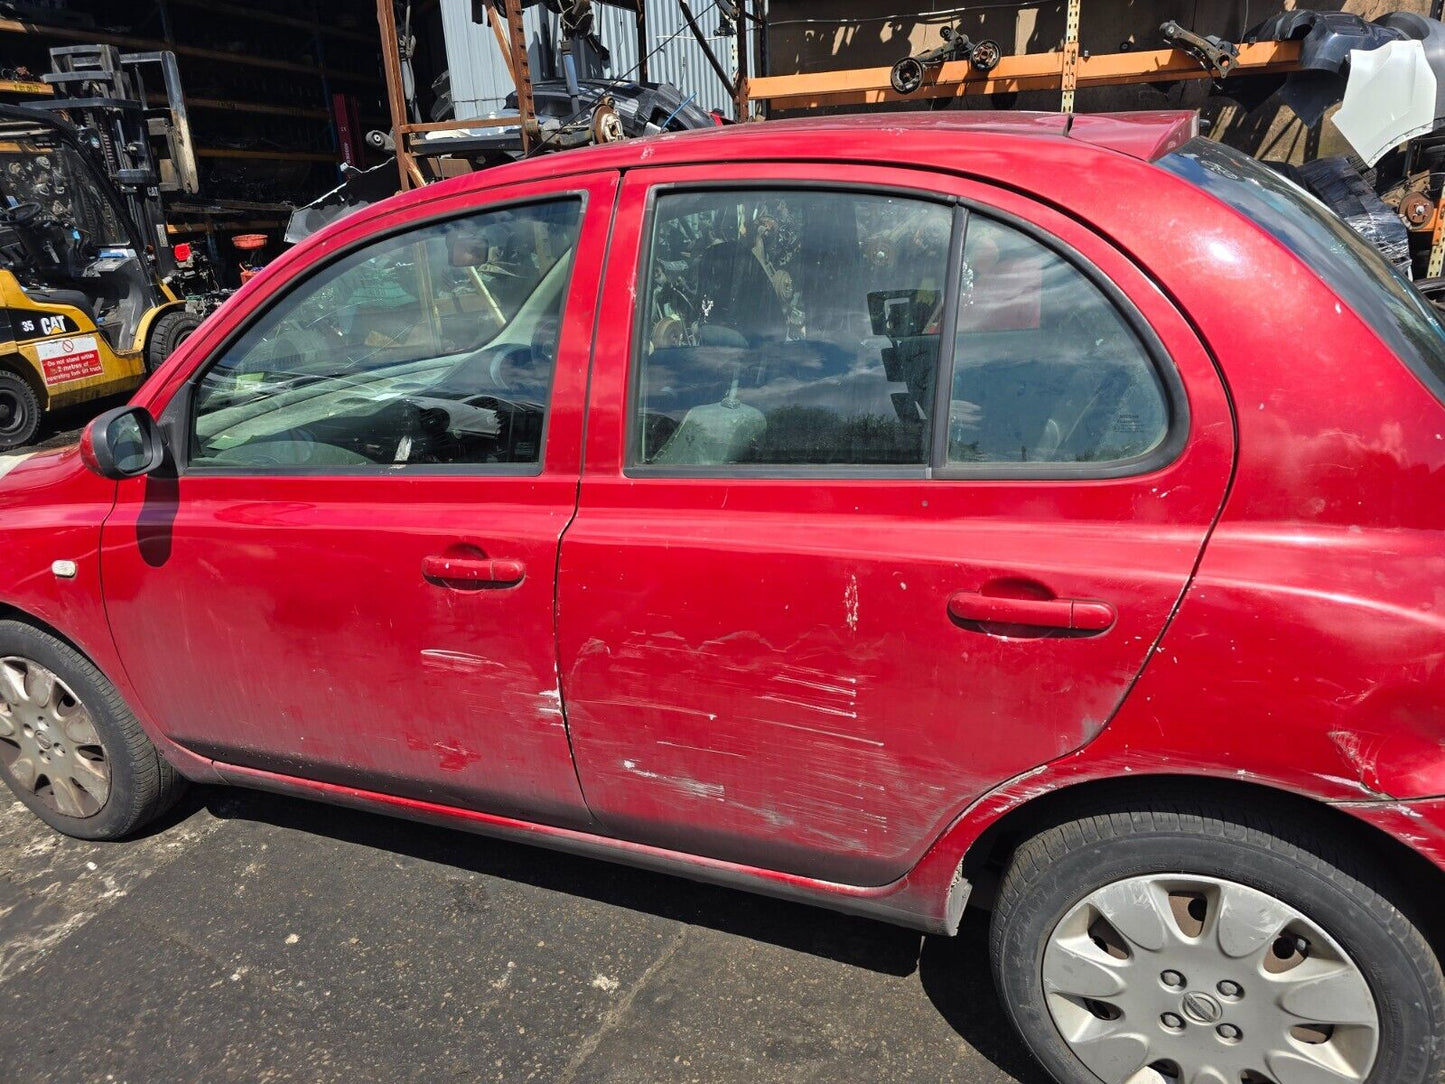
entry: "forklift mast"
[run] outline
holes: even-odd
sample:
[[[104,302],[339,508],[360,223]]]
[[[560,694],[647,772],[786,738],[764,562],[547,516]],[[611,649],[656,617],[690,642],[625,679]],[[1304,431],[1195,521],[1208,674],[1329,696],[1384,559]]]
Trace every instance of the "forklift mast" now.
[[[122,54],[112,45],[90,44],[51,49],[52,72],[42,78],[55,89],[53,98],[27,103],[67,118],[120,194],[162,277],[176,271],[161,198],[163,192],[196,193],[199,185],[186,108],[174,53],[167,51]],[[165,94],[164,103],[153,107],[145,89],[144,70],[158,67]]]

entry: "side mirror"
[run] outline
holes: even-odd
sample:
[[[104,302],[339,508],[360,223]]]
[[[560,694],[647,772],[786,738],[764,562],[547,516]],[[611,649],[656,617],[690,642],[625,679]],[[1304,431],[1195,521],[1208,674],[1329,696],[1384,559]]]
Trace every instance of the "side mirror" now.
[[[166,458],[166,445],[161,431],[148,411],[139,406],[125,406],[105,412],[92,420],[82,433],[80,441],[80,452],[85,465],[96,474],[106,478],[120,480],[148,474],[160,466]]]

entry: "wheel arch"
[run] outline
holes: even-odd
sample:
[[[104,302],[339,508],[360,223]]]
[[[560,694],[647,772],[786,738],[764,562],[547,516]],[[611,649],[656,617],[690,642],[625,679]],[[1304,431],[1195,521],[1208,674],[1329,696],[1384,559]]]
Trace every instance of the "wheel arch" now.
[[[1172,804],[1207,804],[1236,812],[1241,819],[1265,814],[1310,833],[1325,833],[1344,844],[1362,867],[1386,877],[1405,901],[1438,952],[1445,948],[1445,916],[1436,905],[1445,871],[1385,830],[1333,804],[1294,791],[1246,780],[1187,774],[1138,774],[1084,780],[1048,790],[1007,810],[989,823],[966,848],[961,873],[974,888],[969,905],[991,907],[998,882],[1017,846],[1040,832],[1081,817],[1140,809],[1167,809]]]
[[[56,638],[81,655],[103,675],[109,680],[113,681],[106,660],[97,657],[97,654],[49,621],[12,603],[0,599],[0,621],[12,621],[31,626]]]
[[[103,655],[91,649],[48,620],[10,602],[0,599],[0,621],[12,621],[27,625],[54,637],[79,654],[115,687],[161,756],[186,778],[198,782],[221,782],[210,761],[175,743],[151,723],[135,702],[118,657],[112,652]]]

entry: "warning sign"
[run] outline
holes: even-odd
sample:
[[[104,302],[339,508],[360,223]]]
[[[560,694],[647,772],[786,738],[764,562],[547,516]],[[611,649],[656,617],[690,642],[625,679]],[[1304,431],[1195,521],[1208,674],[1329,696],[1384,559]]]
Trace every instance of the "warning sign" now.
[[[43,378],[46,385],[51,386],[102,374],[102,363],[95,336],[76,336],[54,340],[38,342],[35,346],[43,371]]]

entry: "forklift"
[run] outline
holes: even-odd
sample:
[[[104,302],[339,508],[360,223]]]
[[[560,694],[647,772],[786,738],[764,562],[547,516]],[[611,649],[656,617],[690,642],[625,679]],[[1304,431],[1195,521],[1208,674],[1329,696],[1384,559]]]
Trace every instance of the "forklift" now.
[[[42,78],[55,88],[53,98],[0,107],[0,452],[32,442],[48,411],[134,390],[224,299],[204,256],[185,243],[171,244],[160,193],[198,190],[196,167],[174,54],[166,52],[123,54],[110,45],[82,45],[51,50],[52,72]],[[142,72],[158,66],[165,89],[165,104],[153,109],[148,103]]]

